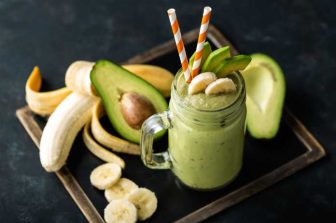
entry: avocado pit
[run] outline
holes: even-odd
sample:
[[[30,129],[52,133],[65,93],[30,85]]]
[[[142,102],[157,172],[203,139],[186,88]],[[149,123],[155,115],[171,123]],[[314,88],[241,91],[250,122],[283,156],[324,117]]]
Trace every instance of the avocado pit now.
[[[152,115],[156,113],[156,111],[152,103],[145,97],[136,93],[132,92],[126,92],[128,93],[123,93],[120,100],[121,112],[124,118],[128,125],[137,130],[141,128],[141,126],[146,119]]]

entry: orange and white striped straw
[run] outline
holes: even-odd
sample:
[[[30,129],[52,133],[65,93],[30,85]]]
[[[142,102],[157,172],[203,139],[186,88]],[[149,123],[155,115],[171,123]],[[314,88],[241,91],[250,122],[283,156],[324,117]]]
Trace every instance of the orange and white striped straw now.
[[[198,38],[197,46],[194,60],[191,73],[191,77],[194,78],[198,73],[199,72],[202,58],[203,49],[206,38],[208,27],[211,15],[211,11],[212,11],[211,7],[208,6],[204,8],[202,20]]]
[[[191,82],[191,77],[189,68],[188,59],[186,53],[184,44],[182,38],[181,33],[178,22],[176,14],[175,9],[170,9],[167,11],[172,29],[175,41],[183,71],[186,82],[189,83]]]

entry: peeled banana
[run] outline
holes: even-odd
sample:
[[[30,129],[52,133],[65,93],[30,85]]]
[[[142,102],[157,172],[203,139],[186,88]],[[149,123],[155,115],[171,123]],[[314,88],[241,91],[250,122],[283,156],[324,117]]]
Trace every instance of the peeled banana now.
[[[26,93],[26,100],[29,107],[32,111],[38,114],[43,116],[51,114],[61,102],[65,98],[73,91],[65,87],[57,90],[46,92],[39,92],[42,83],[42,79],[40,71],[36,65],[31,73],[26,83],[25,89]]]
[[[91,83],[90,77],[90,73],[95,63],[86,61],[76,61],[70,65],[66,72],[65,77],[65,83],[68,88],[79,93],[96,96],[97,95],[95,90],[92,84]]]
[[[60,169],[64,165],[76,136],[82,127],[90,120],[93,106],[98,102],[98,98],[84,95],[73,92],[60,103],[50,117],[43,131],[40,143],[40,158],[42,166],[49,172],[56,171]]]
[[[150,217],[155,211],[157,207],[157,199],[154,193],[145,188],[140,188],[132,181],[125,178],[121,178],[122,170],[125,166],[124,160],[110,151],[106,150],[103,146],[107,147],[117,152],[140,155],[140,150],[139,145],[131,143],[123,139],[116,137],[105,130],[100,123],[100,119],[104,114],[104,109],[90,81],[90,72],[95,63],[85,61],[75,61],[67,70],[65,79],[66,87],[54,91],[46,92],[39,92],[41,86],[42,80],[39,68],[35,67],[28,79],[26,85],[26,99],[29,106],[32,111],[40,115],[51,115],[43,131],[40,143],[40,158],[42,166],[49,172],[58,171],[65,163],[75,138],[82,127],[85,126],[82,137],[85,144],[94,155],[108,163],[99,166],[93,170],[90,176],[90,183],[98,189],[105,190],[105,198],[110,202],[104,211],[104,215],[106,222],[136,222],[137,219],[144,220]],[[149,65],[125,65],[124,67],[149,82],[160,90],[164,96],[168,97],[170,94],[170,87],[174,77],[170,72],[160,67]]]

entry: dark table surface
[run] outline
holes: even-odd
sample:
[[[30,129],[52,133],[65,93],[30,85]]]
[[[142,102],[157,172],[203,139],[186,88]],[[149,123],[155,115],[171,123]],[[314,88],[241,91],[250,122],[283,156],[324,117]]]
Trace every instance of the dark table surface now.
[[[85,1],[75,0],[43,1],[1,0],[0,6],[0,97],[2,112],[0,127],[0,222],[84,222],[85,218],[65,191],[58,179],[52,174],[48,174],[41,168],[37,151],[33,149],[34,145],[15,117],[15,110],[25,104],[24,86],[27,78],[34,65],[39,65],[45,79],[45,89],[54,89],[64,85],[64,73],[69,64],[77,59],[92,60],[107,58],[119,62],[172,38],[166,10],[171,7],[176,7],[182,32],[198,27],[202,9],[207,3],[213,7],[212,23],[227,35],[242,53],[265,52],[277,60],[285,72],[287,84],[287,94],[286,103],[296,115],[318,139],[327,151],[327,157],[310,167],[214,217],[208,222],[290,222],[294,220],[328,222],[336,222],[336,139],[336,56],[336,4],[331,1],[313,0],[236,1],[232,0],[212,1],[140,1]]]

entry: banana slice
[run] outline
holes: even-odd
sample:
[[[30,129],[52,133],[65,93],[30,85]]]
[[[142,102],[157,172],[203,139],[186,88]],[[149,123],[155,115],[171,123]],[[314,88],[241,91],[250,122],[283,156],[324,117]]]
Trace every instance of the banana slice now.
[[[105,198],[110,202],[113,200],[119,199],[126,198],[134,191],[136,191],[139,187],[132,181],[126,178],[122,178],[110,188],[106,189],[104,195],[105,193]]]
[[[205,94],[209,95],[213,94],[226,93],[230,93],[236,91],[236,86],[233,81],[229,78],[220,78],[208,85],[206,89],[205,90]]]
[[[146,188],[139,188],[139,189],[131,193],[128,198],[135,206],[137,208],[138,218],[140,220],[145,220],[152,216],[155,211],[156,211],[157,207],[157,199],[154,193]]]
[[[205,72],[198,75],[194,78],[192,80],[188,88],[188,94],[191,95],[201,92],[211,83],[215,81],[217,78],[215,74],[211,72]]]
[[[111,187],[120,179],[121,175],[121,167],[118,165],[114,163],[106,163],[97,167],[91,172],[90,179],[92,185],[99,189],[103,190]]]
[[[107,223],[135,223],[137,219],[137,210],[135,206],[129,201],[125,199],[120,199],[118,200],[114,200],[108,204],[104,211],[104,218],[106,222]]]

